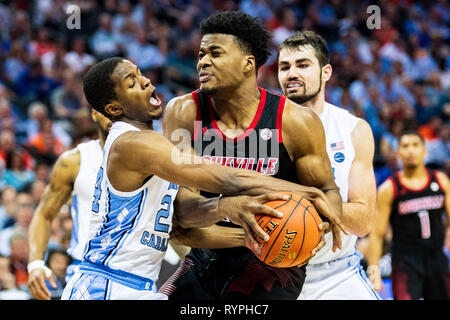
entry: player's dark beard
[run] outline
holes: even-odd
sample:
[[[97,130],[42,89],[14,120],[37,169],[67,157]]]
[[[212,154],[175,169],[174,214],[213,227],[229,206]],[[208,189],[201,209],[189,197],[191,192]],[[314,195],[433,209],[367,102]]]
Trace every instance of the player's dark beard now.
[[[289,99],[300,105],[314,98],[318,95],[321,90],[322,86],[322,75],[320,72],[319,79],[319,86],[318,90],[314,93],[313,94],[295,95],[291,97],[289,97]]]

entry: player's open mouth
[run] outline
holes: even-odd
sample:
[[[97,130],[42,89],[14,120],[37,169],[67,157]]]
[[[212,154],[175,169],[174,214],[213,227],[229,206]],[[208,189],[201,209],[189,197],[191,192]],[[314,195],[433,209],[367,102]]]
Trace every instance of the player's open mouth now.
[[[205,82],[209,80],[212,76],[212,74],[210,73],[204,72],[200,72],[199,75],[199,81],[201,82]]]
[[[161,105],[161,101],[157,95],[156,94],[156,89],[155,89],[152,94],[149,100],[149,101],[152,106],[159,107]]]
[[[303,84],[299,82],[289,82],[288,84],[287,82],[286,88],[287,92],[291,92],[295,91],[299,88],[303,86]]]

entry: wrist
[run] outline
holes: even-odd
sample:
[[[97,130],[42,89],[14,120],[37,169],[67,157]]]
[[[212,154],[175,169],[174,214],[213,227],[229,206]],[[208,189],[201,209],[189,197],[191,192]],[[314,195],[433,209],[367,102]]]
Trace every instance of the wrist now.
[[[50,276],[52,272],[45,264],[44,260],[34,260],[29,263],[28,262],[27,269],[28,273],[30,273],[34,270],[39,269],[45,270],[44,271],[47,277],[51,277]]]

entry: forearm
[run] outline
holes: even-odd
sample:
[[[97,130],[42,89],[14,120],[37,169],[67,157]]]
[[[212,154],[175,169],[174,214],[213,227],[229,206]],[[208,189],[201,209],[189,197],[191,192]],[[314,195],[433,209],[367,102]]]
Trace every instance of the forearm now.
[[[50,239],[52,220],[48,219],[38,210],[34,215],[29,228],[29,261],[39,260],[43,260],[48,246],[49,239]]]
[[[228,248],[245,246],[245,231],[241,228],[235,228],[221,227],[213,224],[212,226],[201,228],[184,229],[178,228],[175,233],[171,233],[171,237],[176,243],[185,245],[194,248],[214,249],[221,248]]]
[[[383,236],[375,232],[372,232],[369,236],[369,243],[368,248],[367,259],[368,265],[378,265],[380,259],[382,255],[383,237]]]
[[[179,225],[184,228],[191,228],[195,227],[200,228],[209,226],[225,218],[219,214],[218,205],[219,207],[219,197],[207,198],[200,195],[195,196],[192,196],[188,199],[181,199],[175,202],[175,208],[176,218]]]
[[[359,237],[363,237],[367,235],[371,231],[372,225],[371,216],[371,210],[367,204],[363,203],[351,202],[341,204],[343,205],[342,215],[342,221],[344,226],[348,232],[355,235]]]

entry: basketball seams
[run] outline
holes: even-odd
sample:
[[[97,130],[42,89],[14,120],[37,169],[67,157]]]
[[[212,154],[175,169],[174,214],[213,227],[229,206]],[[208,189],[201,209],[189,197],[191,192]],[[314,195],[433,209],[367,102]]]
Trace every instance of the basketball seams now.
[[[289,215],[289,217],[288,217],[279,231],[271,246],[267,251],[266,255],[262,261],[265,262],[273,247],[277,241],[278,238],[282,232],[287,223],[297,208],[299,204],[297,201],[293,200],[295,202],[297,202],[297,203],[294,208]],[[285,202],[287,203],[291,201],[292,200],[289,200]]]
[[[306,214],[303,214],[303,232],[302,241],[300,247],[297,251],[297,255],[295,259],[288,265],[288,267],[292,265],[298,258],[299,257],[303,247],[305,238],[306,228]],[[307,207],[305,211],[303,212],[308,211]]]

